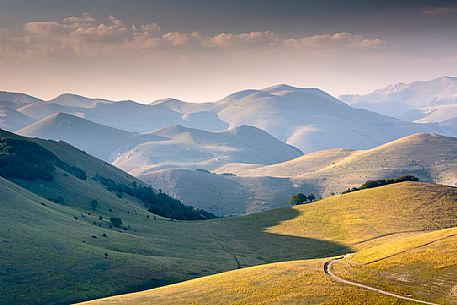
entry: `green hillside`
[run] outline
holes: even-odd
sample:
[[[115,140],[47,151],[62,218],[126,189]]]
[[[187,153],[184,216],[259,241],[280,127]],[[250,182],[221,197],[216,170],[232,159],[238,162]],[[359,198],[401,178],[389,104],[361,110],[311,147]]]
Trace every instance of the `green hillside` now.
[[[49,140],[33,139],[18,136],[8,132],[0,131],[0,176],[11,180],[29,190],[45,198],[83,210],[93,208],[91,202],[96,202],[98,208],[98,202],[105,206],[109,204],[112,210],[113,200],[109,199],[114,195],[119,199],[114,201],[119,209],[125,209],[124,205],[129,203],[129,199],[121,200],[128,195],[135,201],[150,211],[162,216],[170,218],[191,220],[200,219],[215,218],[212,214],[185,206],[180,202],[162,193],[158,193],[137,179],[114,167],[79,150],[64,142],[57,142]]]
[[[0,294],[4,304],[65,304],[156,287],[240,268],[277,262],[324,258],[370,248],[400,236],[408,236],[420,231],[451,227],[457,224],[455,206],[457,192],[455,188],[421,183],[403,183],[359,191],[296,207],[279,209],[242,217],[196,221],[173,221],[148,212],[139,196],[130,196],[128,191],[120,192],[100,180],[99,176],[124,186],[142,183],[121,171],[62,142],[20,138],[5,132],[0,138],[14,138],[35,142],[54,155],[50,160],[53,167],[51,180],[10,178],[11,182],[0,177],[0,240],[4,245],[0,250]],[[86,172],[86,180],[65,170],[55,158],[68,165]],[[123,224],[116,227],[109,218],[120,218]]]

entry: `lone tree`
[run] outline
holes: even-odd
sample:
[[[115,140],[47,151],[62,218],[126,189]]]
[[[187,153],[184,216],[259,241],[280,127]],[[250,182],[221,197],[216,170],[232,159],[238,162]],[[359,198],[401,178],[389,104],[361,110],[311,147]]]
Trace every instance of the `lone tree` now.
[[[122,225],[122,221],[121,218],[113,217],[111,217],[110,220],[111,224],[115,227],[117,228],[121,226]]]
[[[307,202],[307,200],[308,200],[306,195],[302,193],[299,193],[292,195],[290,199],[289,198],[289,203],[292,205],[299,205]]]

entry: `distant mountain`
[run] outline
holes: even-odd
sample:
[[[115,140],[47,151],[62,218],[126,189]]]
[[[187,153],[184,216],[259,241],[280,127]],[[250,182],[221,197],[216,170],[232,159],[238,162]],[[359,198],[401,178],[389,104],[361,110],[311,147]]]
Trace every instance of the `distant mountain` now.
[[[24,105],[17,110],[33,120],[38,120],[59,112],[71,114],[100,124],[127,131],[144,133],[160,129],[172,125],[177,125],[209,131],[222,131],[244,125],[254,126],[264,130],[280,140],[296,147],[305,152],[310,152],[339,147],[357,149],[367,149],[409,135],[420,132],[434,133],[451,136],[455,134],[453,130],[443,126],[406,122],[365,110],[353,108],[317,88],[297,88],[283,84],[259,90],[249,89],[234,93],[214,103],[193,104],[175,99],[158,100],[148,105],[137,103],[133,101],[120,101],[116,102],[100,99],[91,99],[71,94],[65,94],[46,102],[42,101]],[[421,116],[420,112],[409,115],[416,119]],[[454,79],[446,78],[441,81],[448,84]]]
[[[284,143],[275,138],[264,131],[252,126],[240,126],[224,132],[212,132],[189,128],[177,124],[148,134],[168,139],[164,141],[142,143],[121,155],[112,163],[121,168],[138,175],[145,171],[167,168],[197,168],[214,169],[229,163],[266,164],[272,164],[292,159],[303,154],[300,150]]]
[[[9,104],[10,108],[12,108],[16,109],[24,106],[29,104],[33,104],[39,102],[43,102],[43,100],[39,99],[23,93],[17,93],[2,91],[0,91],[0,104],[7,103]]]
[[[18,111],[13,108],[15,107],[10,107],[9,103],[0,103],[0,128],[11,131],[15,131],[24,127],[34,122],[34,120]]]
[[[0,91],[0,128],[5,129],[11,131],[15,131],[24,127],[32,123],[34,119],[16,110],[24,106],[33,104],[43,102],[42,100],[38,99],[26,94],[22,93],[14,93],[10,92]]]
[[[358,149],[370,148],[398,138],[419,132],[432,132],[452,136],[452,132],[438,126],[411,123],[380,115],[370,111],[353,108],[334,98],[321,90],[313,88],[296,88],[285,85],[279,85],[274,87],[258,90],[247,90],[235,93],[216,103],[214,107],[207,111],[215,111],[220,119],[228,123],[230,127],[248,124],[263,129],[279,139],[299,148],[305,152],[309,152],[338,147]]]
[[[213,106],[213,103],[189,103],[181,100],[170,98],[165,98],[167,99],[162,99],[154,101],[149,105],[157,106],[161,108],[169,110],[178,112],[182,114],[188,114],[207,110]]]
[[[53,99],[48,101],[48,103],[71,107],[81,107],[85,108],[94,106],[98,103],[112,103],[114,102],[109,100],[103,99],[96,99],[88,98],[78,95],[66,93],[66,94],[59,95],[59,96]]]
[[[18,109],[18,113],[19,112],[36,121],[40,120],[49,116],[53,114],[62,113],[75,113],[72,110],[64,106],[57,104],[46,102],[42,102],[40,103],[28,104]]]
[[[401,117],[410,111],[442,105],[451,105],[457,103],[457,77],[441,77],[428,81],[418,81],[410,83],[398,83],[375,91],[365,95],[343,95],[338,98],[356,108],[363,108],[383,114],[396,117]],[[419,119],[416,116],[414,120]]]
[[[119,154],[142,142],[163,140],[163,138],[152,135],[144,135],[132,132],[125,131],[102,125],[65,113],[53,114],[18,131],[17,133],[24,136],[56,140],[62,140],[99,158],[109,162],[113,161]]]
[[[71,94],[63,94],[49,101],[41,101],[33,103],[21,103],[16,107],[19,112],[35,121],[40,120],[50,115],[58,113],[66,113],[87,119],[100,124],[128,131],[137,132],[147,132],[176,124],[181,124],[184,126],[214,131],[221,131],[226,129],[228,124],[220,120],[214,112],[202,111],[213,103],[199,104],[193,104],[171,99],[157,101],[148,105],[140,104],[133,101],[113,101],[102,99],[93,99]]]

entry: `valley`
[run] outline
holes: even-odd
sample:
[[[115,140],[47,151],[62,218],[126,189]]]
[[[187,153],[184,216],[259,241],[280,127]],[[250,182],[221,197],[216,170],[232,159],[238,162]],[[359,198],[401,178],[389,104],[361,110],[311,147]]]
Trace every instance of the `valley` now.
[[[0,248],[1,304],[151,304],[349,304],[414,304],[413,299],[435,304],[456,304],[454,248],[457,223],[457,140],[451,112],[441,122],[406,121],[349,106],[319,89],[278,85],[269,88],[242,90],[213,103],[194,104],[174,99],[159,100],[149,104],[88,98],[67,93],[47,102],[24,94],[1,92],[1,127],[15,132],[0,130],[0,242],[5,246]],[[361,190],[355,189],[370,180],[390,179],[411,174],[418,182],[403,182]],[[290,206],[289,199],[297,193],[314,194],[312,202]],[[446,110],[443,105],[428,105]]]

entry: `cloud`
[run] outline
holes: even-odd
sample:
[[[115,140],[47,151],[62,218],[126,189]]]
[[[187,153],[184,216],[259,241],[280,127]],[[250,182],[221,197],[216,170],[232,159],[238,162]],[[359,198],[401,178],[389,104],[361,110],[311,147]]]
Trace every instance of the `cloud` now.
[[[121,20],[113,16],[94,18],[88,12],[78,16],[65,17],[62,21],[32,21],[25,24],[21,34],[12,34],[5,39],[0,50],[3,56],[18,56],[26,58],[33,58],[37,56],[61,56],[65,57],[78,56],[92,56],[116,55],[133,56],[138,53],[149,54],[171,49],[182,50],[186,52],[216,49],[222,50],[239,49],[259,49],[303,48],[307,49],[324,48],[334,49],[339,47],[356,48],[374,48],[385,44],[385,40],[377,39],[369,39],[362,36],[344,32],[332,34],[315,35],[294,39],[285,39],[270,31],[257,31],[238,33],[221,33],[214,35],[204,35],[198,32],[163,32],[157,23],[151,23],[139,25],[131,24],[126,24]]]
[[[445,7],[429,7],[431,8],[426,8],[422,10],[422,14],[426,15],[427,16],[446,15],[453,14],[457,14],[457,8]]]
[[[262,32],[256,31],[258,32],[250,32],[237,34],[227,33],[221,33],[211,37],[208,37],[207,42],[208,46],[220,47],[224,47],[243,46],[248,45],[273,46],[277,44],[280,38],[274,33],[269,31]]]
[[[328,47],[339,47],[343,46],[359,48],[369,48],[381,46],[386,44],[386,41],[379,39],[367,39],[360,35],[355,35],[350,33],[344,32],[332,34],[315,35],[298,39],[287,39],[283,41],[284,46],[301,47],[319,48]]]
[[[161,28],[160,27],[157,23],[150,23],[141,26],[141,29],[146,32],[160,32]]]

